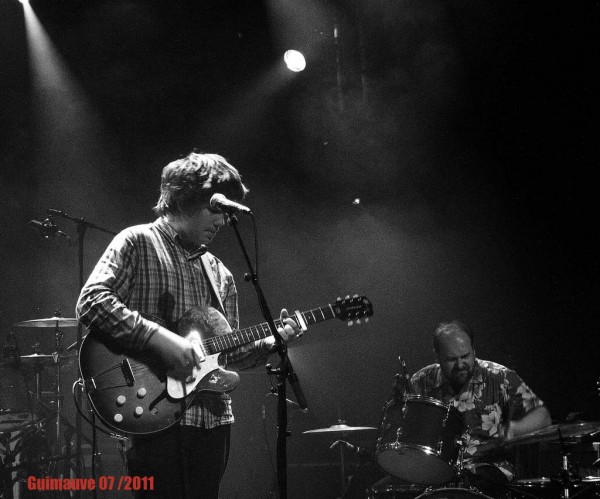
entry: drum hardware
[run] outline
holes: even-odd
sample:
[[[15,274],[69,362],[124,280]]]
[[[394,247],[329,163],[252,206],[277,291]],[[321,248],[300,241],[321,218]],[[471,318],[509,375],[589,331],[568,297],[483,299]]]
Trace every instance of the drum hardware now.
[[[571,455],[570,444],[592,442],[597,453],[600,449],[600,444],[593,442],[600,430],[600,422],[581,422],[556,424],[513,438],[502,443],[499,447],[508,448],[515,446],[547,442],[556,442],[560,443],[561,461],[561,466],[556,476],[549,478],[533,478],[518,480],[512,483],[508,487],[513,493],[513,499],[526,499],[530,497],[539,497],[553,499],[569,499],[595,497],[600,496],[599,484],[600,478],[596,477],[590,477],[580,478],[573,468],[570,457]],[[586,495],[590,490],[594,494],[590,496]],[[596,461],[591,465],[596,467]]]
[[[454,482],[457,487],[464,488],[469,488],[468,479],[464,466],[464,454],[467,448],[468,444],[468,434],[466,430],[455,442],[459,449]]]
[[[558,427],[557,431],[561,447],[562,467],[559,475],[560,479],[561,493],[561,499],[569,499],[571,490],[572,490],[573,486],[577,480],[576,475],[571,466],[569,458],[570,453],[566,444],[560,427]]]
[[[341,439],[331,445],[330,450],[338,444],[340,451],[340,463],[341,485],[341,496],[343,496],[346,485],[344,446],[339,445],[349,433],[354,433],[375,430],[377,429],[375,427],[359,426],[354,427],[346,425],[345,421],[339,418],[336,423],[330,427],[304,431],[303,434],[328,435],[335,435],[340,437]]]
[[[541,478],[533,478],[516,480],[509,485],[511,499],[558,499],[562,497],[562,485],[559,478],[539,477]],[[570,485],[569,495],[569,499],[590,499],[600,497],[600,477],[584,477],[572,481]]]
[[[34,353],[29,355],[20,355],[16,338],[11,332],[10,338],[14,338],[14,346],[7,344],[4,349],[5,359],[11,358],[12,362],[5,362],[0,365],[0,442],[0,448],[1,482],[0,493],[2,498],[12,498],[14,487],[19,494],[19,482],[23,480],[24,474],[48,474],[48,466],[54,462],[63,462],[70,459],[61,452],[60,438],[61,426],[67,424],[61,414],[62,396],[61,392],[60,371],[71,357],[60,354],[62,334],[59,326],[71,323],[56,317],[37,321],[25,321],[17,326],[48,327],[55,324],[55,352],[51,354],[39,353],[39,341],[32,345]],[[42,372],[48,367],[56,369],[56,386],[50,393],[57,410],[51,409],[42,402]],[[51,453],[47,429],[56,418],[56,452]],[[34,391],[29,389],[29,368],[35,377]]]
[[[501,447],[510,447],[516,445],[521,445],[538,443],[552,441],[563,441],[568,438],[585,442],[592,442],[600,432],[600,422],[581,422],[577,423],[570,423],[554,424],[538,430],[507,440],[501,444]]]
[[[62,343],[63,335],[62,328],[69,327],[76,327],[80,324],[76,318],[65,318],[61,316],[60,311],[56,310],[52,317],[24,321],[13,324],[18,327],[45,328],[54,330],[54,352],[50,354],[38,353],[39,343],[33,344],[34,354],[20,356],[19,360],[22,364],[34,367],[36,380],[36,406],[55,415],[55,430],[54,434],[55,444],[55,454],[61,454],[62,444],[62,426],[73,427],[62,414],[63,399],[61,373],[63,369],[71,363],[75,364],[77,352],[64,354]],[[44,367],[54,367],[56,381],[54,395],[55,412],[51,410],[43,404],[41,388],[41,376]]]
[[[600,442],[592,442],[592,445],[596,454],[596,460],[590,465],[594,468],[600,468]]]

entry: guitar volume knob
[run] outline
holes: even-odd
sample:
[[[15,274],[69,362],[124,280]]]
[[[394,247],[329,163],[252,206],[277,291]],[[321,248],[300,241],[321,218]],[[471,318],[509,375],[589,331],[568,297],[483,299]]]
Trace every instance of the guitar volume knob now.
[[[135,409],[135,415],[136,417],[140,417],[143,413],[144,411],[142,407],[141,406],[137,406]]]
[[[122,406],[124,405],[126,401],[126,397],[123,395],[119,395],[116,400],[116,402],[118,406]]]
[[[146,396],[147,392],[148,391],[144,388],[140,388],[137,392],[137,394],[138,398],[142,398]]]
[[[123,415],[119,413],[118,413],[114,415],[113,419],[115,423],[121,423],[123,420]]]

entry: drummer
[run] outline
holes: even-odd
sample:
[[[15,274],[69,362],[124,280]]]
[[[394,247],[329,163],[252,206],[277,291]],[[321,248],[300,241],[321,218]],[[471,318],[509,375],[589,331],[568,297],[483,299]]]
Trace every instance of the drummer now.
[[[414,394],[434,398],[454,407],[463,415],[467,437],[465,453],[465,468],[475,474],[471,482],[484,493],[495,495],[514,477],[515,471],[512,465],[497,453],[490,453],[489,448],[498,448],[496,444],[550,425],[551,419],[549,412],[540,400],[514,371],[496,363],[476,358],[472,330],[459,321],[439,324],[433,335],[433,345],[437,363],[424,367],[412,376],[410,386]]]

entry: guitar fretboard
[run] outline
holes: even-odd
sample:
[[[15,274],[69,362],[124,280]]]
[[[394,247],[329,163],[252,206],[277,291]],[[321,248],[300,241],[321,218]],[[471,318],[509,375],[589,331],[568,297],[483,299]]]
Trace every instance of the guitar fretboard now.
[[[213,337],[202,341],[207,353],[211,355],[265,338],[271,335],[271,331],[267,322],[261,324],[242,329],[225,335]],[[336,314],[331,304],[326,306],[313,309],[299,313],[306,324],[309,325],[335,318]],[[284,323],[280,318],[273,321],[277,328],[283,327]],[[290,318],[294,319],[295,315]]]

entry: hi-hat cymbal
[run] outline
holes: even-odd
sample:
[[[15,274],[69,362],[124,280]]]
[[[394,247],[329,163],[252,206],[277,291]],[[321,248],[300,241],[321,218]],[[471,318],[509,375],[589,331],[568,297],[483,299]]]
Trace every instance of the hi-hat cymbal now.
[[[591,436],[596,433],[600,433],[600,422],[582,422],[578,423],[571,423],[555,424],[511,439],[504,442],[501,446],[508,446],[529,444],[552,441],[560,441],[560,437],[566,439],[581,438],[587,436]]]
[[[20,356],[20,362],[27,365],[54,364],[54,359],[51,354],[39,354],[35,353],[33,354]]]
[[[376,430],[376,427],[371,427],[363,426],[355,427],[349,426],[343,423],[338,423],[327,428],[323,428],[305,431],[302,433],[307,434],[332,433],[342,434],[351,432],[364,431]]]
[[[79,322],[76,318],[69,318],[59,317],[55,316],[55,317],[40,319],[29,320],[20,322],[14,324],[14,326],[21,327],[45,328],[50,327],[74,327],[78,326]]]
[[[25,365],[48,365],[55,364],[55,356],[51,354],[39,354],[35,353],[33,354],[20,356],[20,362]],[[62,354],[58,359],[58,363],[63,363],[71,359],[75,356],[70,355],[66,355]]]

